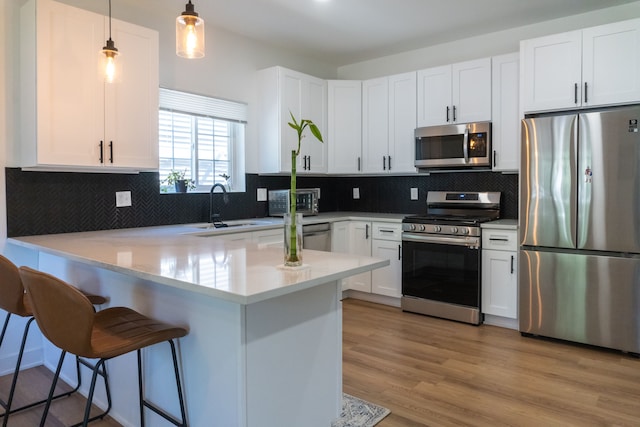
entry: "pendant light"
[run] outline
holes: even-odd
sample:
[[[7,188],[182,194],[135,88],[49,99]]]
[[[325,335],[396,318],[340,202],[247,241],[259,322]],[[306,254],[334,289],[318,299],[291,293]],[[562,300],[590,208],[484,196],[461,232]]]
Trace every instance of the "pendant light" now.
[[[114,81],[116,73],[115,59],[118,54],[118,50],[115,46],[115,44],[111,37],[111,0],[109,0],[109,38],[106,42],[106,45],[103,47],[102,52],[105,56],[105,80],[107,83],[111,83]]]
[[[205,56],[204,20],[198,16],[194,9],[194,5],[190,1],[185,5],[185,10],[176,20],[176,54],[181,57],[190,58],[201,58]]]

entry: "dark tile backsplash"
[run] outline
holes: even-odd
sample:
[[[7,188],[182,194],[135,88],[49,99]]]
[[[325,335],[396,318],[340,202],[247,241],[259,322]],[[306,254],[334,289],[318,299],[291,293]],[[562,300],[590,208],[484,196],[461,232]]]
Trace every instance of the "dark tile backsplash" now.
[[[176,194],[160,194],[158,173],[122,174],[48,172],[22,171],[18,168],[6,168],[7,223],[8,237],[186,223],[209,222],[209,194],[198,193]],[[298,177],[298,188],[321,187],[320,212],[337,211],[353,211],[395,213],[424,213],[426,192],[432,190],[475,191],[502,191],[502,218],[517,218],[518,176],[488,172],[462,172],[458,173],[439,173],[426,176],[382,177]],[[289,176],[262,176],[249,173],[246,177],[246,193],[229,193],[228,201],[220,210],[225,220],[261,217],[268,215],[267,202],[256,202],[256,188],[280,189],[289,187]],[[115,191],[132,191],[132,207],[115,208]],[[419,188],[419,201],[410,201],[410,187]],[[360,200],[354,200],[351,193],[354,186],[360,189]]]

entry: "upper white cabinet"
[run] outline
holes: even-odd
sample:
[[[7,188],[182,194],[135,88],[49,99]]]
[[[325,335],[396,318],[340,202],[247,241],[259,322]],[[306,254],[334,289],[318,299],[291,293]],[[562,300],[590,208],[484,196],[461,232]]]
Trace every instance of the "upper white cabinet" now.
[[[24,167],[42,167],[58,169],[94,169],[99,168],[158,169],[158,89],[159,83],[158,32],[117,20],[112,20],[112,38],[120,52],[117,61],[117,79],[112,83],[106,83],[101,65],[101,50],[108,37],[108,17],[49,0],[30,0],[21,9],[21,137],[18,163]]]
[[[329,160],[328,165],[328,172],[350,174],[360,172],[362,167],[362,83],[358,80],[329,80],[328,85],[328,131],[325,143],[327,144]]]
[[[261,173],[291,172],[291,150],[297,150],[298,141],[297,134],[288,124],[291,120],[290,112],[298,120],[307,119],[313,121],[325,138],[327,127],[327,81],[278,66],[259,71],[260,96],[259,129],[259,164]],[[327,173],[327,145],[316,140],[308,131],[302,142],[301,150],[297,160],[297,172],[301,174],[308,173]]]
[[[366,173],[394,173],[415,172],[414,159],[414,132],[416,125],[416,72],[410,72],[401,74],[368,80],[362,83],[362,152],[363,164],[362,171]]]
[[[521,59],[523,90],[523,103],[525,112],[563,109],[628,103],[640,101],[640,18],[550,36],[521,41]]]
[[[521,117],[519,103],[519,53],[514,53],[492,57],[492,138],[493,158],[492,167],[493,171],[508,172],[517,172],[519,168],[520,124]]]
[[[418,127],[456,123],[464,123],[491,120],[491,58],[475,60],[422,70],[417,72],[417,123]]]

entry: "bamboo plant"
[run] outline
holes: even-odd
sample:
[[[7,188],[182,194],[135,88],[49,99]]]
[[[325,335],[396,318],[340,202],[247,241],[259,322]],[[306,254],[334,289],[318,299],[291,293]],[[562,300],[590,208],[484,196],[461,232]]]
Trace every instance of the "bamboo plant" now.
[[[291,217],[290,230],[290,250],[285,261],[285,265],[299,265],[300,259],[297,252],[296,217],[297,196],[296,189],[296,180],[297,158],[300,153],[302,139],[305,137],[304,132],[307,126],[316,139],[323,143],[323,139],[320,130],[311,120],[303,119],[298,122],[291,112],[290,113],[292,122],[288,123],[290,127],[294,129],[297,133],[298,139],[297,149],[291,151],[291,171],[290,194],[290,213]]]

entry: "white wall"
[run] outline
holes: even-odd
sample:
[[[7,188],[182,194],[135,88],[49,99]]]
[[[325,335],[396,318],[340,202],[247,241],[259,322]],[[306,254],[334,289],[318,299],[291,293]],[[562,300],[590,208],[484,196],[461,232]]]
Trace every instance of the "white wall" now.
[[[366,79],[389,75],[490,56],[519,51],[519,41],[546,35],[640,17],[640,0],[629,4],[544,22],[540,24],[525,26],[429,47],[340,67],[338,71],[338,79]]]

